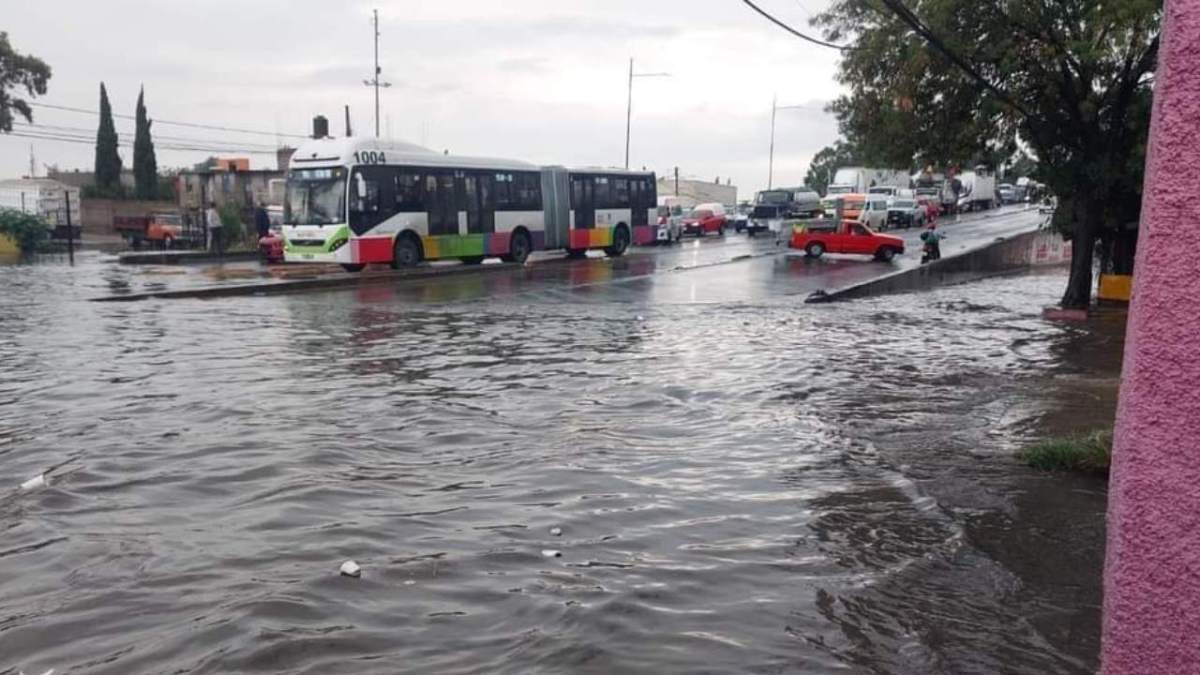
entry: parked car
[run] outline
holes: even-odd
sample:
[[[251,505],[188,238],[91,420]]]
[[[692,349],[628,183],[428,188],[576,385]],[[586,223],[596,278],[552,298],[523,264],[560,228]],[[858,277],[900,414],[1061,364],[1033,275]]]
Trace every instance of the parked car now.
[[[914,227],[923,227],[926,221],[926,208],[912,199],[896,199],[888,209],[887,216],[887,227],[892,228],[901,228],[908,229]]]
[[[723,237],[728,221],[724,206],[718,203],[707,203],[697,205],[683,220],[683,232],[690,235],[703,236],[714,232]]]
[[[1000,184],[997,189],[999,203],[1004,204],[1011,204],[1017,202],[1015,187],[1010,184]]]
[[[734,207],[727,207],[727,215],[729,219],[729,225],[738,233],[748,230],[751,226],[751,214],[753,210],[753,206],[748,203],[744,202]]]
[[[867,195],[864,201],[864,205],[858,217],[858,221],[874,229],[879,230],[886,229],[888,222],[889,199],[886,194],[877,193]]]
[[[809,257],[819,258],[825,253],[841,253],[873,256],[877,260],[888,262],[905,252],[905,243],[902,238],[889,235],[878,234],[862,223],[845,220],[836,222],[830,219],[797,224],[793,229],[792,237],[789,243],[790,248],[804,251]]]
[[[657,231],[655,235],[655,243],[668,244],[680,241],[682,237],[682,230],[683,210],[678,206],[660,205],[657,209]]]

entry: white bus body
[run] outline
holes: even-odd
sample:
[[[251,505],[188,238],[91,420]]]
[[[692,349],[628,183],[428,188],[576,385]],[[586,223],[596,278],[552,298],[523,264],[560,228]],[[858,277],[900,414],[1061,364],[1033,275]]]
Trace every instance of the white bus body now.
[[[650,243],[655,239],[655,174],[617,170],[544,167],[513,160],[451,156],[408,144],[365,139],[323,139],[306,142],[293,155],[288,178],[283,231],[286,262],[329,262],[355,271],[370,263],[410,265],[423,260],[456,258],[475,263],[491,255],[522,262],[531,251],[563,249],[575,254],[598,247],[620,256],[630,243]]]

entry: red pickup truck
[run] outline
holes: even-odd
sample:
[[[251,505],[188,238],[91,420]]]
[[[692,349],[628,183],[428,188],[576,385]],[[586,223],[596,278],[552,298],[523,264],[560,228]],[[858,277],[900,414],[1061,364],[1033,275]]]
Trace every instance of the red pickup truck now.
[[[877,234],[868,227],[858,222],[845,220],[839,223],[827,221],[813,221],[794,226],[792,237],[789,243],[790,248],[804,250],[809,257],[818,258],[827,252],[834,253],[869,255],[880,261],[889,262],[897,255],[904,254],[905,244],[904,239],[894,236]]]

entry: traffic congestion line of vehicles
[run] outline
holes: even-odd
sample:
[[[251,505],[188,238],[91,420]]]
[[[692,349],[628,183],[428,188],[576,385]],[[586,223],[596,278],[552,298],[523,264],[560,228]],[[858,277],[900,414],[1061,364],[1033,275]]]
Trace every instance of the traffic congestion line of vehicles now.
[[[320,138],[307,142],[295,152],[287,180],[282,231],[278,240],[285,262],[334,263],[354,272],[376,262],[405,268],[429,260],[457,259],[475,265],[490,256],[523,263],[532,252],[562,250],[576,258],[598,249],[613,257],[623,255],[629,246],[678,242],[685,234],[723,236],[737,217],[731,217],[723,204],[699,204],[686,210],[681,201],[659,200],[654,172],[536,165],[520,161],[443,155],[411,144],[363,139]]]
[[[287,179],[281,233],[270,245],[287,262],[332,263],[354,272],[376,262],[404,268],[432,260],[456,259],[475,265],[492,256],[521,264],[535,251],[562,250],[574,258],[598,249],[613,257],[624,255],[630,245],[673,244],[686,235],[723,237],[727,230],[775,233],[778,242],[796,235],[796,220],[823,217],[840,208],[842,221],[856,223],[870,232],[891,228],[923,227],[944,211],[947,185],[956,199],[950,208],[959,209],[976,194],[993,191],[994,180],[981,168],[938,186],[936,178],[924,173],[912,178],[897,171],[860,168],[839,169],[825,198],[806,187],[778,188],[758,192],[753,203],[734,207],[716,203],[687,204],[677,196],[659,196],[654,172],[538,165],[515,160],[453,156],[405,143],[355,138],[337,139],[325,137],[308,141],[295,152]],[[855,233],[814,223],[802,230],[821,244],[821,251],[837,252],[846,247],[835,238]],[[876,240],[871,253],[884,259],[904,251],[890,239],[885,245]]]

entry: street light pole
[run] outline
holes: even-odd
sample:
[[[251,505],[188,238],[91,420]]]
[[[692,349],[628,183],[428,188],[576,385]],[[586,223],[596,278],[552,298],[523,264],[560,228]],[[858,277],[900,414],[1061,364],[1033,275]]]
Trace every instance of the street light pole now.
[[[634,78],[647,77],[669,77],[669,73],[634,73],[634,60],[631,56],[629,63],[628,87],[627,96],[627,122],[625,144],[625,157],[624,166],[627,171],[629,169],[630,155],[631,121],[632,105],[632,89]]]
[[[374,40],[374,75],[372,79],[363,81],[365,85],[374,87],[375,103],[375,137],[379,139],[380,133],[380,94],[379,90],[381,87],[386,88],[392,86],[391,83],[380,81],[381,69],[379,65],[379,32],[378,11],[376,8],[373,12]]]
[[[776,119],[778,110],[800,109],[804,109],[808,106],[797,105],[787,106],[779,106],[777,103],[777,94],[772,101],[771,124],[770,146],[769,155],[768,189],[773,188],[773,163],[775,144]]]
[[[628,92],[627,90],[627,119],[624,167],[627,171],[629,167],[630,151],[631,123],[632,101],[632,89],[634,74],[634,61],[631,56],[629,63]]]
[[[775,141],[776,116],[777,110],[777,95],[773,97],[772,105],[769,161],[768,190],[773,189],[773,161]]]

